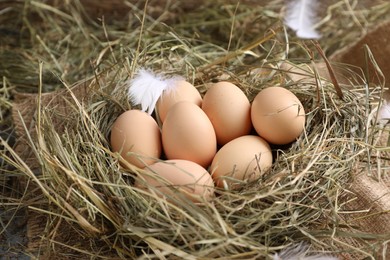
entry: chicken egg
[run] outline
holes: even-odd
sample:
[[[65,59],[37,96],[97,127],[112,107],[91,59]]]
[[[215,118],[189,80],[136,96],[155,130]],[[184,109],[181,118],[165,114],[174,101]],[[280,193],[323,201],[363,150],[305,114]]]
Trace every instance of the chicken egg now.
[[[161,139],[161,133],[156,121],[148,114],[139,110],[130,110],[121,114],[115,121],[111,129],[110,139],[111,147],[113,152],[119,152],[126,161],[138,167],[143,168],[147,165],[154,163],[161,155],[162,148]]]
[[[258,178],[267,170],[272,166],[272,153],[269,144],[261,137],[254,135],[245,135],[237,138],[227,143],[218,151],[214,158],[210,167],[210,172],[214,181],[218,187],[228,189],[234,189],[246,182],[255,180]]]
[[[251,117],[250,110],[251,112],[251,106],[247,97],[241,89],[232,83],[223,81],[212,85],[207,91],[203,98],[202,108],[209,118],[215,130],[218,144],[223,145],[237,137],[249,134],[252,128]]]
[[[251,115],[252,123],[258,135],[264,138],[270,143],[280,145],[289,143],[297,139],[304,130],[305,120],[305,111],[299,99],[290,91],[282,87],[268,87],[259,92],[253,100],[251,108]]]
[[[164,161],[158,162],[148,166],[144,169],[150,174],[141,174],[142,181],[136,180],[135,186],[143,188],[152,187],[157,189],[160,195],[168,198],[173,197],[179,197],[174,194],[180,193],[190,200],[196,202],[200,202],[206,200],[210,200],[214,194],[214,183],[209,173],[201,166],[191,161],[185,160],[168,160]]]
[[[202,98],[198,90],[190,83],[181,79],[180,81],[175,82],[175,85],[171,88],[165,90],[158,100],[157,105],[157,111],[161,122],[164,122],[167,114],[170,108],[175,104],[181,101],[187,101],[192,102],[197,105],[201,107]]]
[[[193,103],[192,102],[182,101],[173,106],[168,113],[162,127],[162,142],[166,157],[169,159],[180,159],[189,160],[199,164],[204,167],[207,168],[216,153],[217,145],[215,132],[212,124],[207,116],[200,107]]]

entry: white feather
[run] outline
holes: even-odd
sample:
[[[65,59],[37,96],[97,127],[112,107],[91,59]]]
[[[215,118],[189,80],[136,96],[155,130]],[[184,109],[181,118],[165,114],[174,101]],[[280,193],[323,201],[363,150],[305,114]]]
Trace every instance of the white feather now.
[[[133,105],[141,105],[142,111],[147,111],[150,115],[154,111],[157,101],[164,91],[175,89],[177,81],[183,80],[181,76],[165,77],[160,74],[156,74],[149,70],[144,69],[140,69],[135,77],[128,82],[129,86],[128,93],[129,98]]]
[[[390,104],[385,100],[384,100],[382,105],[381,106],[379,110],[379,115],[378,113],[379,120],[389,120],[390,118]]]
[[[318,5],[317,0],[291,0],[287,5],[286,15],[284,21],[286,25],[296,32],[297,36],[304,39],[316,39],[320,38],[319,33],[314,28],[316,20],[317,15],[316,13],[316,9]]]
[[[315,255],[309,254],[308,250],[308,246],[306,244],[300,243],[300,244],[289,247],[274,255],[273,260],[338,260],[338,258],[331,256],[320,254]]]

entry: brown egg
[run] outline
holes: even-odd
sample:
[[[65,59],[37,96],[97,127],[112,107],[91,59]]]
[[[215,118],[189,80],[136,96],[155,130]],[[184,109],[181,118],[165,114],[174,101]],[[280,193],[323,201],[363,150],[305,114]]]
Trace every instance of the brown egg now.
[[[174,88],[164,91],[157,103],[157,111],[161,122],[164,122],[167,114],[169,110],[172,106],[178,102],[183,101],[187,101],[192,102],[196,105],[201,106],[202,98],[199,92],[193,85],[186,81],[182,80],[175,83],[176,84]]]
[[[300,136],[304,129],[305,121],[305,111],[299,99],[290,91],[281,87],[269,87],[264,89],[258,93],[252,103],[251,112],[252,123],[257,133],[270,143],[281,145],[290,143]]]
[[[162,148],[161,141],[161,133],[156,121],[148,114],[139,110],[130,110],[123,113],[117,118],[112,127],[110,139],[112,151],[119,152],[124,159],[130,163],[138,167],[143,168],[147,165],[154,163],[161,155]]]
[[[155,188],[162,194],[158,194],[169,198],[176,196],[177,193],[180,193],[190,200],[196,202],[200,202],[206,200],[210,200],[214,194],[214,183],[209,173],[201,166],[193,162],[185,160],[168,160],[164,162],[160,162],[147,166],[146,170],[152,175],[146,174],[140,176],[144,181],[137,180],[135,184],[138,187],[144,188],[151,187]]]
[[[218,144],[223,145],[232,140],[238,137],[249,134],[252,128],[251,117],[250,113],[251,107],[249,100],[242,90],[232,83],[226,82],[218,82],[220,83],[213,84],[207,91],[203,98],[202,107],[203,110],[207,115],[212,123],[215,130]]]
[[[211,162],[216,152],[217,143],[214,129],[210,121],[207,116],[199,106],[191,102],[182,101],[176,104],[169,111],[162,127],[162,138],[163,148],[168,159],[180,159],[189,160],[199,164],[204,167],[207,168]]]
[[[272,153],[269,145],[262,137],[251,135],[247,135],[235,139],[224,145],[217,153],[214,158],[210,167],[210,172],[217,186],[221,188],[230,189],[235,189],[245,182],[256,180],[259,177],[272,166]]]

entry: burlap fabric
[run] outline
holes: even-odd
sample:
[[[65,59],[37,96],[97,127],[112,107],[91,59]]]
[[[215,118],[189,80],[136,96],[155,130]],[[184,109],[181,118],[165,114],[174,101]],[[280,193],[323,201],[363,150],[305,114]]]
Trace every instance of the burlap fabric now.
[[[331,59],[335,62],[340,62],[353,65],[362,69],[364,73],[368,78],[368,82],[378,84],[383,77],[377,73],[372,63],[368,62],[369,58],[366,46],[373,55],[385,78],[390,79],[390,64],[387,58],[390,53],[390,21],[386,21],[381,23],[372,29],[356,42],[341,49],[332,55]],[[387,80],[386,85],[389,86],[390,80]],[[358,71],[356,72],[360,73],[362,72]]]
[[[39,98],[39,94],[17,94],[15,98],[16,102],[13,106],[12,114],[17,135],[17,140],[14,149],[36,175],[40,175],[41,168],[33,149],[31,148],[29,139],[36,140],[36,133],[38,110],[39,103],[42,110],[48,111],[52,113],[53,125],[60,134],[64,126],[68,124],[73,120],[70,116],[70,106],[74,105],[76,100],[82,103],[89,95],[89,85],[90,81],[86,80],[77,84],[69,89],[64,89],[51,93],[43,93],[38,103]],[[66,247],[60,247],[49,240],[51,238],[56,241],[60,241],[70,245],[82,245],[90,246],[91,242],[89,238],[83,238],[65,222],[58,225],[55,234],[50,235],[50,227],[47,226],[48,220],[48,215],[35,210],[28,209],[27,212],[27,234],[28,242],[27,249],[29,253],[41,259],[56,259],[55,251],[61,250],[61,260],[67,251],[74,254],[74,251]],[[20,178],[23,189],[27,191],[27,197],[34,201],[40,201],[43,195],[41,190],[32,182],[27,178]],[[51,249],[47,250],[50,245]]]
[[[389,159],[390,153],[389,124],[382,123],[372,127],[373,138],[372,143],[373,147],[371,156],[356,166],[351,175],[351,181],[347,188],[348,192],[341,203],[345,203],[343,210],[338,216],[345,222],[341,224],[347,226],[357,234],[356,239],[346,238],[341,233],[339,239],[349,245],[371,251],[370,255],[359,253],[343,254],[346,259],[362,259],[366,257],[375,257],[375,259],[390,259],[390,249],[387,249],[390,238],[390,176]],[[390,65],[387,58],[390,54],[390,21],[385,21],[370,30],[357,41],[333,54],[329,59],[333,65],[337,81],[347,89],[353,89],[354,85],[361,85],[367,83],[370,87],[384,87],[383,100],[390,102],[389,80],[390,76]],[[291,79],[303,83],[315,84],[315,79],[310,75],[305,76],[305,68],[295,67],[285,63],[282,68],[288,71]],[[309,65],[310,69],[315,69],[319,76],[331,81],[325,62]],[[380,242],[373,243],[375,237],[380,238]],[[352,78],[354,74],[362,76]]]
[[[13,107],[12,114],[15,128],[18,138],[15,147],[16,151],[28,164],[33,170],[40,166],[34,157],[33,153],[28,144],[30,138],[34,139],[36,136],[36,123],[39,94],[28,94],[20,93],[15,95],[15,103]],[[88,95],[88,86],[91,81],[87,80],[77,84],[69,89],[64,89],[51,93],[42,93],[40,100],[40,104],[41,108],[53,113],[53,124],[57,131],[61,132],[63,126],[70,122],[73,118],[69,118],[70,112],[70,107],[76,99],[82,102]]]
[[[356,171],[352,173],[353,178],[348,188],[351,193],[346,199],[345,209],[347,213],[341,215],[347,224],[354,227],[355,231],[365,233],[369,236],[375,234],[381,236],[382,245],[374,245],[357,239],[354,241],[348,238],[347,242],[355,244],[361,247],[372,248],[373,252],[373,256],[377,259],[390,259],[390,166],[389,162],[390,154],[389,125],[383,125],[378,127],[376,137],[373,141],[375,148],[370,158],[356,167]],[[335,62],[340,62],[353,65],[362,69],[369,82],[374,84],[379,84],[383,83],[386,88],[384,97],[389,103],[390,63],[387,61],[390,54],[390,21],[385,21],[369,31],[359,40],[332,55],[331,60]],[[383,74],[377,72],[373,63],[368,61],[370,51]]]

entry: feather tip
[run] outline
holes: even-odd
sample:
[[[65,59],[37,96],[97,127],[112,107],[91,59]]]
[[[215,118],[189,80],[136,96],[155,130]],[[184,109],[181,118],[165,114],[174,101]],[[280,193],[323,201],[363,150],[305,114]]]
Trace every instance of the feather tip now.
[[[316,39],[320,38],[320,34],[315,30],[315,21],[317,16],[316,11],[318,4],[316,1],[310,0],[291,0],[287,5],[287,9],[286,14],[284,19],[284,23],[290,28],[295,31],[299,38],[308,39]]]

